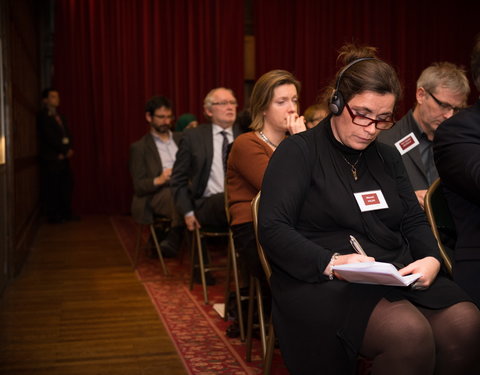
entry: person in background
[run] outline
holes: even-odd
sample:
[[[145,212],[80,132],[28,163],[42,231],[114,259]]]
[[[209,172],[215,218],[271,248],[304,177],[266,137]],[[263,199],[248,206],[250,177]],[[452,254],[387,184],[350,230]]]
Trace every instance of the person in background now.
[[[339,59],[345,66],[337,73],[330,102],[330,115],[313,129],[292,136],[283,141],[272,155],[264,176],[259,205],[259,239],[268,257],[272,270],[270,282],[273,299],[272,313],[282,355],[291,374],[353,374],[359,356],[371,359],[371,374],[480,374],[478,351],[480,344],[480,311],[462,289],[439,271],[441,257],[430,227],[415,195],[398,152],[387,145],[376,142],[377,135],[393,127],[396,104],[401,96],[401,87],[396,72],[390,65],[376,57],[375,48],[346,45],[340,51]],[[352,283],[339,278],[334,266],[370,262],[375,260],[396,265],[401,276],[419,273],[420,277],[409,287]],[[354,235],[367,255],[355,251],[349,237]]]
[[[463,69],[449,62],[439,62],[431,65],[423,71],[417,81],[416,98],[416,105],[402,119],[398,121],[393,129],[388,132],[382,132],[379,136],[379,141],[395,147],[402,156],[403,161],[421,207],[423,208],[425,195],[428,188],[439,176],[433,158],[433,140],[435,131],[441,123],[452,116],[466,105],[466,101],[470,91],[468,80]]]
[[[453,278],[475,301],[480,308],[480,98],[475,104],[442,123],[436,131],[434,141],[434,156],[443,191],[455,223],[457,237],[455,247],[454,255]],[[471,56],[471,74],[476,88],[480,93],[480,34],[478,34]]]
[[[250,111],[253,120],[250,127],[253,131],[242,134],[234,141],[228,160],[227,178],[228,202],[231,219],[230,223],[234,238],[235,248],[239,252],[241,268],[247,271],[242,272],[244,276],[252,274],[265,284],[266,280],[258,256],[252,216],[251,201],[260,190],[264,172],[271,156],[278,145],[283,141],[286,133],[293,134],[306,130],[303,117],[299,115],[299,100],[300,84],[291,73],[283,70],[273,70],[260,77],[253,88],[250,100]],[[265,293],[268,293],[269,288],[264,288]]]
[[[237,118],[235,122],[235,123],[239,125],[241,132],[244,133],[251,131],[250,126],[250,125],[252,121],[251,115],[249,109],[245,109],[237,113]]]
[[[177,145],[182,133],[170,131],[173,118],[171,101],[167,98],[162,96],[154,96],[145,105],[145,118],[149,126],[149,132],[139,140],[131,145],[130,149],[129,168],[134,188],[134,194],[132,202],[132,216],[137,223],[150,224],[154,222],[154,214],[171,219],[171,226],[166,237],[160,243],[163,255],[168,258],[176,257],[181,241],[181,235],[184,230],[183,219],[179,214],[175,207],[170,187],[170,181],[173,165],[176,159]],[[165,236],[161,232],[161,238]]]
[[[39,151],[41,178],[41,194],[45,213],[50,223],[60,223],[68,220],[79,219],[71,213],[72,211],[73,175],[70,164],[70,160],[74,154],[72,136],[65,117],[56,110],[60,104],[60,96],[58,91],[53,88],[47,88],[42,93],[42,108],[37,117],[37,131]]]
[[[304,116],[306,123],[307,128],[310,129],[317,125],[319,122],[327,116],[329,112],[328,109],[328,105],[325,103],[318,103],[320,104],[315,104],[310,106],[305,110],[304,115]]]
[[[226,169],[227,152],[229,145],[240,133],[239,126],[234,124],[236,116],[237,101],[231,89],[220,87],[210,91],[204,99],[204,111],[211,122],[186,131],[181,139],[171,179],[171,185],[175,203],[185,222],[186,227],[191,231],[204,226],[218,228],[225,228],[227,224],[225,208],[224,185]],[[208,273],[210,283],[214,282],[213,277]]]
[[[194,128],[198,126],[198,122],[194,114],[188,113],[184,113],[179,117],[175,126],[175,131],[177,132],[181,132],[185,130],[186,129]]]

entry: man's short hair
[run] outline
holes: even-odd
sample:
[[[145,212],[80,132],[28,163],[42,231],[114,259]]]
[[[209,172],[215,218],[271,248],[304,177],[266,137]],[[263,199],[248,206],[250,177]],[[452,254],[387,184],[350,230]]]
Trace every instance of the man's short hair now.
[[[164,107],[168,109],[172,109],[172,105],[171,101],[167,98],[163,96],[154,96],[147,102],[145,108],[145,112],[151,114],[149,115],[153,116],[156,110],[162,107]]]
[[[214,94],[216,93],[216,91],[223,89],[228,91],[233,95],[231,96],[235,96],[232,89],[223,87],[218,87],[209,91],[209,92],[204,99],[204,108],[209,108],[209,110],[212,106]]]
[[[458,93],[468,97],[470,90],[468,79],[463,68],[452,63],[448,62],[435,62],[424,70],[417,81],[417,89],[421,87],[428,91],[434,92],[439,87],[446,88],[456,93]]]

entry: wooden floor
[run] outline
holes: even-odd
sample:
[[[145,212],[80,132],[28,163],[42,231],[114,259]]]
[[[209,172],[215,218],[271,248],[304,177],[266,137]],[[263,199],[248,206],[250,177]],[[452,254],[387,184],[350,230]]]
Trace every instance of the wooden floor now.
[[[59,374],[132,375],[174,375],[187,373],[156,312],[145,290],[136,277],[107,216],[83,217],[79,222],[54,225],[45,224],[41,227],[27,263],[19,277],[10,284],[0,301],[0,374],[17,375]]]

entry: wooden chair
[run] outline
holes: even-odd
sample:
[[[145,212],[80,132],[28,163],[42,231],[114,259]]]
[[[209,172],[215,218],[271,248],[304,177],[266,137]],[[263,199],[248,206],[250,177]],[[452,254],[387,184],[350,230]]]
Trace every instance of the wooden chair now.
[[[228,226],[224,228],[207,228],[209,227],[196,228],[193,234],[194,238],[192,242],[192,254],[191,261],[192,267],[191,272],[190,289],[193,290],[194,276],[195,269],[199,269],[203,291],[205,304],[209,303],[206,278],[206,272],[218,270],[227,270],[226,278],[224,319],[227,319],[227,306],[230,289],[231,275],[233,269],[235,289],[237,304],[237,311],[239,322],[241,340],[245,341],[245,334],[243,318],[241,307],[241,300],[238,271],[237,262],[237,258],[231,228]],[[203,249],[202,238],[211,238],[218,237],[225,237],[228,239],[227,254],[227,261],[226,265],[208,266],[205,265],[205,259],[209,259],[207,249]],[[230,216],[227,201],[227,194],[225,194],[225,206],[227,221],[230,222]],[[195,262],[195,250],[198,258],[198,266]]]
[[[258,309],[258,313],[260,328],[260,336],[262,344],[262,349],[264,357],[263,368],[265,375],[269,375],[271,372],[271,368],[275,342],[275,334],[271,314],[270,315],[268,327],[269,331],[267,336],[266,333],[266,327],[264,318],[263,297],[261,290],[260,282],[258,278],[252,277],[250,289],[251,293],[251,297],[249,303],[246,353],[247,351],[247,360],[251,361],[251,351],[253,324],[253,294],[256,294],[256,298]],[[258,255],[268,283],[270,282],[270,278],[272,273],[270,265],[265,253],[258,239],[258,209],[261,193],[260,191],[252,201],[252,209],[253,219]],[[255,292],[251,292],[253,288]]]
[[[424,202],[425,212],[433,233],[437,241],[441,256],[448,272],[452,275],[452,261],[449,252],[450,251],[445,244],[441,236],[442,231],[452,237],[456,237],[456,231],[454,222],[441,188],[440,187],[440,179],[436,179],[432,184],[427,191]]]
[[[205,305],[209,303],[206,277],[206,273],[210,271],[222,270],[226,270],[227,265],[212,265],[208,251],[208,249],[204,248],[202,239],[211,238],[228,237],[228,228],[223,228],[204,227],[200,228],[196,228],[193,232],[191,263],[190,291],[193,289],[195,269],[199,270],[203,292]],[[195,252],[198,260],[198,265],[195,261]],[[204,264],[207,258],[209,265]]]
[[[235,292],[236,296],[237,314],[239,324],[240,336],[242,342],[245,341],[245,333],[243,313],[241,302],[242,299],[240,291],[240,284],[238,270],[237,259],[238,255],[235,246],[233,238],[233,233],[229,224],[228,231],[228,239],[229,243],[227,261],[227,273],[225,295],[225,302],[224,319],[227,320],[227,310],[230,290],[231,274],[233,270]],[[225,180],[225,210],[228,224],[232,223],[229,209],[227,184]]]
[[[142,224],[138,223],[138,230],[137,234],[135,252],[133,264],[133,268],[136,269],[138,262],[141,241],[143,232],[146,226],[148,226],[151,235],[156,249],[163,272],[166,275],[170,275],[164,261],[163,254],[160,245],[159,241],[156,234],[155,228],[160,228],[165,232],[169,230],[171,223],[171,219],[164,217],[154,217],[154,222],[150,224]]]

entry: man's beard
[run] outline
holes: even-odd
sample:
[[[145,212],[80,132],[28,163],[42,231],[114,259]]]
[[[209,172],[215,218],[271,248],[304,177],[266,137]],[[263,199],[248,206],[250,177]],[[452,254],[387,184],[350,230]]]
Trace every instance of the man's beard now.
[[[170,125],[157,125],[151,124],[151,125],[157,133],[161,134],[165,134],[169,132],[170,130]]]

